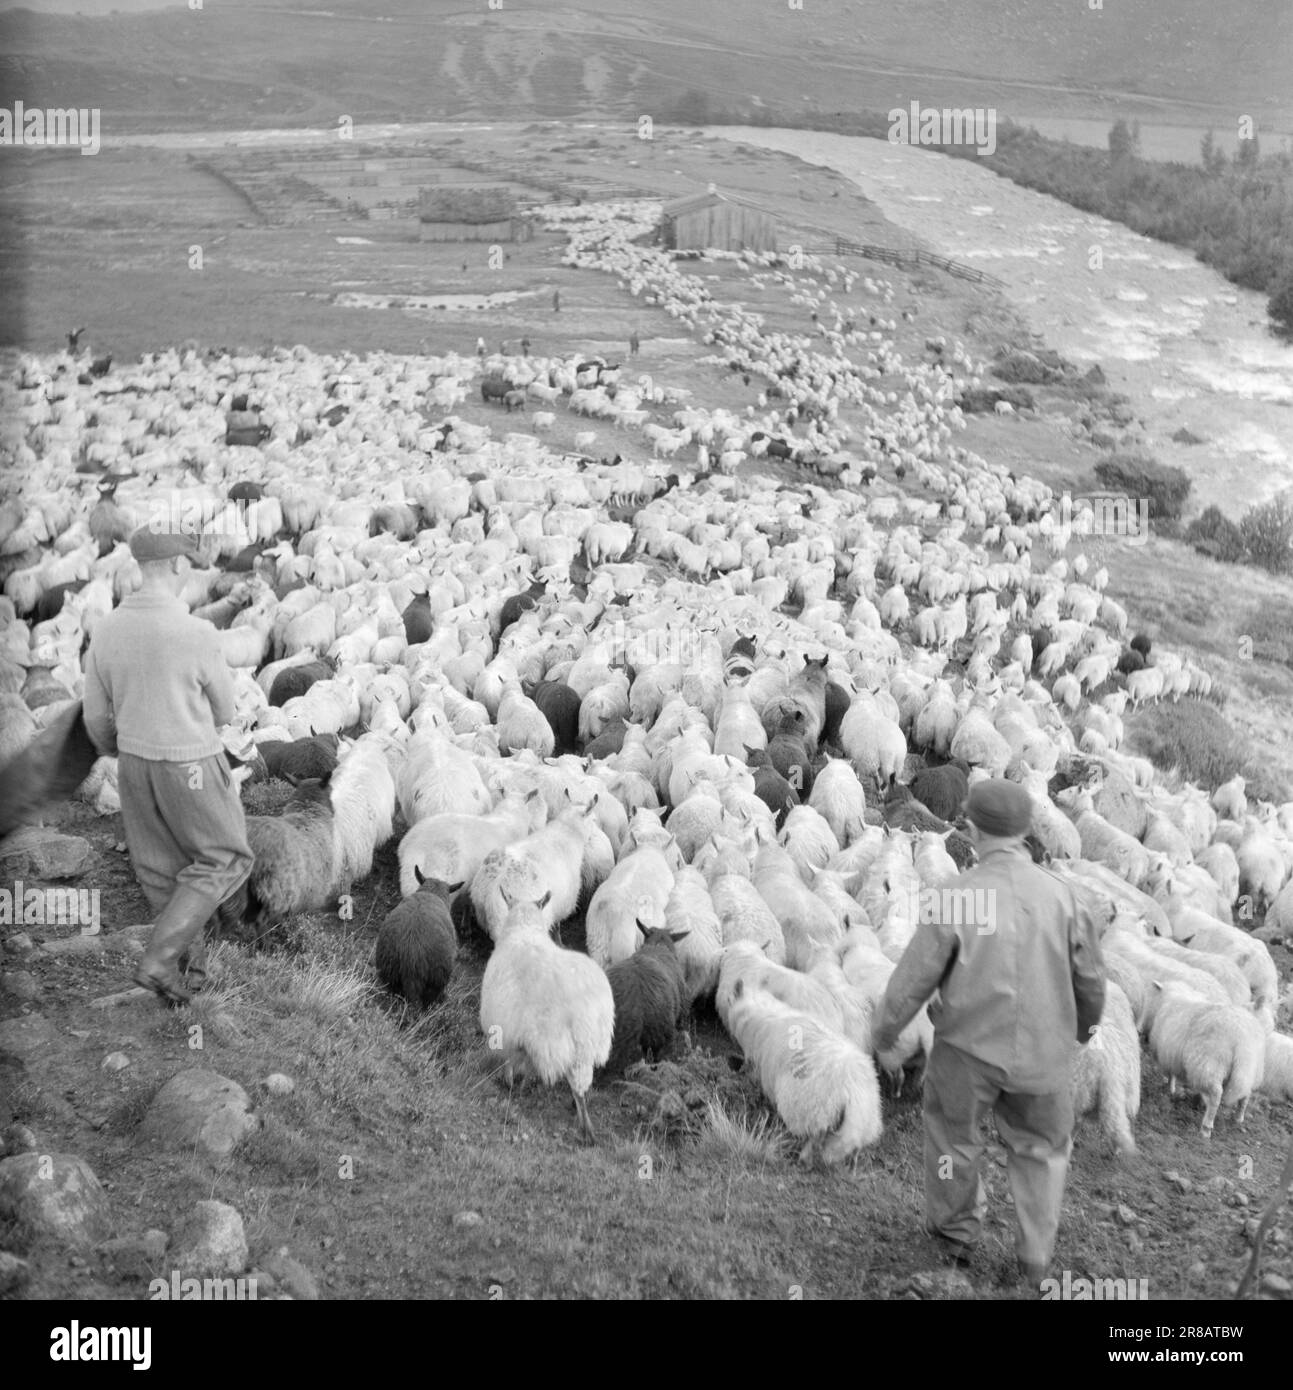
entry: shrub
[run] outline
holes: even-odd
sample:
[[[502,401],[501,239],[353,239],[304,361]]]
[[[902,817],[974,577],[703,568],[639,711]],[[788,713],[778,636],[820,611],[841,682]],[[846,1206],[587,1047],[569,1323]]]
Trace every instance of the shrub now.
[[[1033,409],[1035,402],[1032,393],[1022,386],[1004,386],[999,388],[987,387],[966,387],[957,402],[964,413],[992,413],[997,401],[1005,400],[1017,409]]]
[[[1114,454],[1095,465],[1095,474],[1103,489],[1109,493],[1149,499],[1151,514],[1155,521],[1170,521],[1179,518],[1191,486],[1190,478],[1182,469],[1162,464],[1146,454]]]
[[[1267,503],[1250,508],[1242,518],[1238,528],[1251,563],[1258,565],[1275,574],[1285,574],[1293,571],[1293,507],[1285,497],[1280,496]]]
[[[1193,548],[1214,558],[1229,563],[1238,563],[1244,559],[1246,547],[1240,528],[1214,505],[1208,507],[1201,515],[1190,523],[1185,533],[1185,539]]]
[[[1189,699],[1143,710],[1130,718],[1127,724],[1128,740],[1134,750],[1147,757],[1162,772],[1178,770],[1181,776],[1211,791],[1238,773],[1248,773],[1248,751],[1243,741],[1222,715],[1211,704]]]
[[[1062,370],[1042,360],[1041,355],[1028,351],[1015,349],[1004,351],[991,369],[994,376],[1005,382],[1019,384],[1049,384],[1062,378]]]

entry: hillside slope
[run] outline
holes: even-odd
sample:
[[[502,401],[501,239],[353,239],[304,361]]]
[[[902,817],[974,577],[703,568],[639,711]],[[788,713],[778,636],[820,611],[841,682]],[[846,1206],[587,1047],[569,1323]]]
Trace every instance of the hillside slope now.
[[[106,131],[166,126],[207,127],[334,122],[342,112],[361,118],[511,117],[660,112],[690,90],[730,102],[785,103],[787,96],[825,109],[886,108],[907,101],[989,103],[1008,115],[1127,113],[1231,125],[1242,112],[1267,125],[1288,116],[1287,57],[1293,50],[1293,10],[1276,0],[1251,0],[1223,10],[1201,0],[1182,0],[1164,14],[1144,7],[1040,7],[1017,0],[989,0],[968,10],[947,0],[919,0],[900,9],[866,0],[815,0],[803,9],[739,0],[702,8],[666,0],[646,12],[624,0],[593,6],[510,3],[496,10],[436,0],[361,0],[326,11],[237,3],[89,17],[10,10],[0,14],[0,85],[29,105],[99,106]]]

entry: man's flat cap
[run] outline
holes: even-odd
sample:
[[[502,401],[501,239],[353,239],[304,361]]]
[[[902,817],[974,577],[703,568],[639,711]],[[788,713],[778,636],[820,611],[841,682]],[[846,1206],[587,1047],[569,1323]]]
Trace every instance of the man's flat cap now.
[[[174,528],[158,529],[149,523],[135,530],[130,537],[129,545],[133,557],[140,562],[163,560],[182,555],[192,559],[198,554],[198,539],[192,532]]]
[[[1004,837],[1024,835],[1030,830],[1034,809],[1031,797],[1021,786],[1005,779],[993,779],[975,784],[970,791],[966,808],[966,816],[986,835]]]

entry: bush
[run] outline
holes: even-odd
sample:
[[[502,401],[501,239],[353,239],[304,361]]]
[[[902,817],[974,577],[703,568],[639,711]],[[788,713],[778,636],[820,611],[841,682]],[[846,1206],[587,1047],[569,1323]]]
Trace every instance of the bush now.
[[[1062,378],[1063,374],[1061,370],[1044,362],[1038,354],[1022,350],[1005,350],[991,369],[993,375],[1005,382],[1019,384],[1049,384]]]
[[[1128,743],[1164,773],[1177,769],[1181,776],[1211,791],[1240,772],[1249,773],[1249,758],[1247,746],[1222,715],[1211,705],[1195,699],[1183,699],[1170,705],[1156,705],[1127,718]]]
[[[1171,521],[1179,518],[1191,486],[1190,478],[1182,469],[1161,464],[1150,456],[1138,454],[1114,454],[1096,464],[1095,474],[1103,489],[1109,493],[1149,499],[1151,516],[1157,521]]]
[[[1229,563],[1238,563],[1244,559],[1247,550],[1239,527],[1214,505],[1209,507],[1197,518],[1191,522],[1185,533],[1185,539],[1193,548],[1214,558]]]
[[[1035,403],[1032,393],[1022,386],[1005,386],[1000,388],[986,387],[966,387],[956,402],[966,414],[980,413],[992,413],[998,400],[1008,401],[1016,410],[1033,408]]]
[[[1251,563],[1262,567],[1275,574],[1285,574],[1293,571],[1293,508],[1282,495],[1268,503],[1250,508],[1242,518],[1238,528]]]

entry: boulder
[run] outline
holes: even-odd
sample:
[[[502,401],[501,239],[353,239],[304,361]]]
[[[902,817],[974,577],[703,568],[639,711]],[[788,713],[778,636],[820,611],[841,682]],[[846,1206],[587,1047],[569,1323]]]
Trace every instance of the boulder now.
[[[258,1127],[259,1121],[250,1111],[249,1097],[239,1084],[210,1070],[192,1069],[177,1074],[161,1088],[152,1101],[140,1127],[141,1136],[158,1142],[169,1148],[196,1149],[206,1157],[217,1161],[226,1158],[243,1138]]]
[[[75,1156],[28,1153],[0,1160],[0,1216],[14,1221],[34,1237],[50,1239],[66,1245],[92,1246],[108,1238],[110,1231],[110,1211],[107,1197],[91,1168]]]
[[[8,835],[0,843],[0,879],[63,879],[75,877],[88,868],[93,856],[90,844],[81,837],[65,835],[51,829],[35,826],[25,826]]]
[[[27,1262],[7,1251],[0,1251],[0,1296],[17,1291],[27,1282],[30,1276],[30,1268]]]
[[[301,1263],[289,1254],[287,1247],[283,1247],[261,1263],[261,1268],[272,1280],[271,1290],[278,1289],[290,1294],[294,1300],[313,1301],[318,1299],[318,1289],[315,1279]]]
[[[214,1200],[198,1201],[174,1236],[173,1248],[174,1267],[185,1277],[197,1277],[209,1275],[240,1275],[247,1266],[248,1248],[241,1216],[234,1208]]]
[[[56,1028],[42,1014],[34,1013],[0,1021],[0,1055],[9,1054],[25,1062],[46,1052],[56,1042],[58,1035]]]
[[[0,990],[21,1002],[33,1002],[40,996],[40,987],[34,975],[26,971],[13,971],[0,975]]]
[[[150,1279],[159,1273],[169,1245],[169,1238],[163,1230],[151,1229],[140,1235],[133,1235],[103,1242],[97,1248],[97,1253],[122,1276],[138,1279]]]

